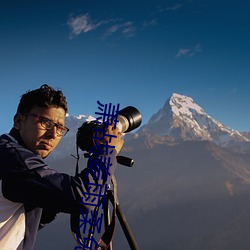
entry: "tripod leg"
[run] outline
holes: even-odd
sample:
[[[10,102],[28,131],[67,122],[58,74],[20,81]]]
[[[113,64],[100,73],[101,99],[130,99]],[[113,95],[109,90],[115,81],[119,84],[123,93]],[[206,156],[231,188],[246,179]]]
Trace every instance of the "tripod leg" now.
[[[114,175],[112,178],[113,188],[114,186],[114,191],[110,190],[107,191],[107,195],[105,201],[105,205],[104,210],[105,208],[105,215],[104,217],[106,229],[110,223],[109,204],[109,200],[112,204],[114,209],[113,211],[112,222],[116,223],[115,222],[115,216],[116,214],[118,218],[121,226],[125,235],[131,250],[139,250],[139,248],[134,237],[123,212],[120,205],[119,204],[117,194],[117,185],[116,180]],[[112,245],[110,249],[109,247],[108,250],[112,250]],[[112,243],[112,241],[109,242]]]
[[[131,250],[139,250],[139,248],[137,244],[133,234],[131,230],[123,212],[120,205],[118,203],[116,209],[117,207],[116,213],[122,228],[129,244],[131,248]]]
[[[124,214],[121,208],[120,204],[116,203],[116,214],[119,220],[121,226],[128,242],[130,247],[131,247],[131,250],[139,250],[139,248],[137,244],[133,234],[128,223]],[[110,194],[109,200],[110,198],[110,200],[114,207],[114,196]]]
[[[111,193],[107,192],[106,199],[105,198],[104,214],[104,218],[105,228],[107,228],[110,224],[111,219],[110,216],[109,202],[109,198],[110,194]],[[112,241],[111,241],[109,246],[107,250],[111,250],[113,249],[112,246]]]

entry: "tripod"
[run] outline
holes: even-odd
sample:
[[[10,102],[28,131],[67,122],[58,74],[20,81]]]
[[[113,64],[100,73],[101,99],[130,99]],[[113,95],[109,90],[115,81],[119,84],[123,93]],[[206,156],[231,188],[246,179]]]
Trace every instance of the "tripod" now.
[[[104,215],[105,231],[98,243],[99,247],[94,249],[101,250],[112,250],[113,248],[112,244],[112,240],[114,233],[116,222],[116,216],[118,217],[119,221],[127,240],[131,250],[139,250],[139,248],[127,221],[119,203],[118,204],[117,189],[117,184],[115,176],[112,176],[111,181],[113,185],[113,191],[109,188],[106,193],[104,204]],[[83,241],[80,231],[78,231],[79,222],[79,215],[75,215],[71,214],[70,221],[71,219],[71,229],[73,236],[79,247],[75,247],[75,249],[83,249],[83,245],[85,250],[88,249],[93,249],[91,240],[93,236],[93,225],[94,227],[93,218],[92,220],[87,240]],[[113,205],[112,219],[110,215],[109,202]],[[99,207],[97,207],[94,213],[98,213]]]
[[[99,247],[94,249],[101,250],[113,250],[112,244],[112,240],[116,223],[116,216],[118,217],[119,221],[127,240],[131,250],[139,250],[139,248],[127,221],[124,214],[118,201],[117,190],[117,182],[114,174],[111,179],[111,182],[113,186],[113,191],[110,187],[106,190],[106,194],[104,202],[104,215],[105,231],[98,243]],[[80,215],[71,214],[70,219],[71,230],[73,235],[73,237],[79,246],[74,249],[83,249],[83,246],[85,246],[85,250],[88,249],[92,249],[92,245],[91,240],[93,236],[94,232],[93,228],[94,226],[93,218],[90,224],[90,228],[88,238],[84,240],[84,245],[83,243],[83,239],[81,234],[79,230],[79,219]],[[134,164],[133,160],[127,157],[121,156],[117,156],[117,162],[122,165],[130,167]],[[113,209],[112,220],[110,215],[109,202],[113,205]],[[76,175],[78,172],[78,165],[79,155],[77,158]],[[95,208],[94,214],[98,213],[100,206]]]
[[[109,205],[109,201],[112,203],[113,207],[113,216],[112,220],[115,220],[115,214],[116,214],[119,220],[121,226],[125,235],[129,245],[132,250],[139,250],[139,248],[137,245],[136,241],[127,221],[125,216],[118,201],[117,192],[117,184],[115,176],[112,177],[113,190],[109,189],[107,192],[105,200],[104,212],[104,216],[105,228],[111,227],[113,222],[114,224],[116,223],[111,221]],[[108,246],[107,250],[111,250],[113,249],[112,245],[112,241],[110,241],[109,248]]]

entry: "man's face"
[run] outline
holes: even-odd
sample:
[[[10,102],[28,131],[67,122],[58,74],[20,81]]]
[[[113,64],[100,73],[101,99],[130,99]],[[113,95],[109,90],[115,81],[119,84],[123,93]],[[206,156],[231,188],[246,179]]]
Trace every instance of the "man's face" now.
[[[15,126],[19,131],[22,139],[24,143],[27,148],[43,158],[45,158],[49,153],[53,151],[58,144],[62,137],[57,134],[57,127],[55,126],[48,130],[43,127],[39,119],[33,115],[17,114],[14,119]],[[52,107],[44,108],[35,106],[29,113],[30,114],[40,115],[40,117],[43,117],[53,121],[55,123],[64,126],[65,118],[65,112],[63,108]]]

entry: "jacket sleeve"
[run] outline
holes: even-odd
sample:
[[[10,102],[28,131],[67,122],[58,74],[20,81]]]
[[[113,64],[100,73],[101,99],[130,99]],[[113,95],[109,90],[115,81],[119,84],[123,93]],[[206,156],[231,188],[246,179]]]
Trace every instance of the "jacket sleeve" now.
[[[116,151],[109,150],[107,154],[93,155],[89,158],[87,167],[81,173],[76,176],[71,176],[64,173],[60,173],[53,169],[51,169],[44,163],[43,159],[36,155],[32,152],[15,143],[10,142],[1,152],[0,157],[5,160],[0,160],[1,165],[5,167],[1,170],[2,180],[2,188],[4,197],[14,202],[21,202],[28,206],[39,207],[53,211],[71,213],[79,212],[80,207],[87,209],[93,209],[99,204],[100,200],[105,194],[107,186],[111,181],[111,178],[114,173],[116,166]]]

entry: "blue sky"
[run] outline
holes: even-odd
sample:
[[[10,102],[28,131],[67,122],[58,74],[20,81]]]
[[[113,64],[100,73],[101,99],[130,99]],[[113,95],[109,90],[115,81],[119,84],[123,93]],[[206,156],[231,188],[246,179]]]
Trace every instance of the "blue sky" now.
[[[250,2],[241,0],[237,1],[159,0],[129,0],[125,1],[105,0],[56,0],[30,1],[9,0],[0,2],[0,27],[1,31],[0,48],[0,80],[1,84],[0,115],[0,134],[9,131],[20,96],[28,90],[40,87],[44,82],[62,90],[67,98],[71,115],[88,114],[94,115],[97,110],[97,102],[119,104],[121,108],[130,105],[137,107],[142,114],[144,123],[163,106],[173,92],[190,96],[210,115],[229,127],[242,131],[250,131],[249,99],[250,91]]]

